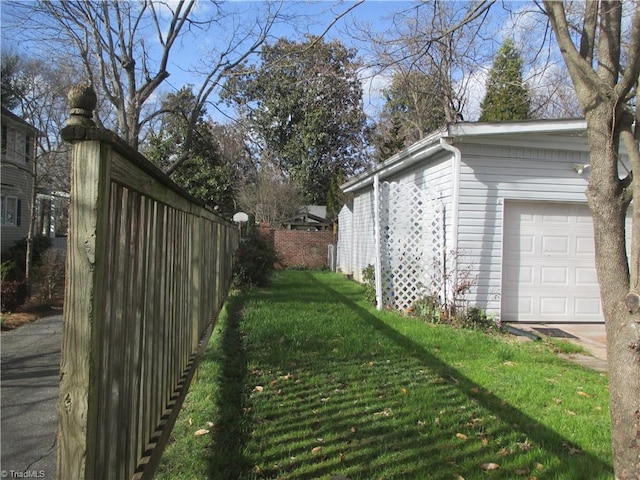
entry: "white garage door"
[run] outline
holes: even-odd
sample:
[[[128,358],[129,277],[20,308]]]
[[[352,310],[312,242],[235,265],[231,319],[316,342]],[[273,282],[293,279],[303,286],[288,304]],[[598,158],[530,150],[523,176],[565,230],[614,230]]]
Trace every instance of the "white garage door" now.
[[[599,322],[603,320],[595,268],[592,220],[587,206],[578,204],[506,202],[505,217],[502,291],[502,319],[506,321],[539,322]]]

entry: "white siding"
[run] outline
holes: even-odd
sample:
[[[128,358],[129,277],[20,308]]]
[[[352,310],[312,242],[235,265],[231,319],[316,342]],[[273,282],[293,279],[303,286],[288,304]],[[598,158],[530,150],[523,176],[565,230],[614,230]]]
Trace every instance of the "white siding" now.
[[[502,277],[503,217],[505,199],[556,201],[585,203],[586,175],[578,175],[573,168],[574,163],[587,164],[586,143],[579,139],[565,140],[561,149],[550,139],[538,141],[544,147],[505,145],[494,139],[494,144],[461,144],[462,156],[458,232],[458,250],[461,256],[462,268],[468,268],[477,279],[477,284],[467,297],[469,304],[487,310],[490,314],[499,315]]]
[[[348,274],[352,274],[352,254],[353,232],[353,211],[346,205],[341,208],[338,218],[338,234],[336,266],[338,271]]]
[[[362,281],[362,270],[375,262],[374,211],[374,204],[373,185],[356,192],[354,196],[352,215],[351,239],[352,243],[349,253],[344,250],[349,249],[346,239],[340,235],[349,235],[342,224],[342,216],[340,221],[338,247],[338,267],[342,269],[343,273],[352,274],[355,280]],[[440,199],[445,207],[446,214],[445,218],[446,242],[450,245],[452,219],[450,214],[451,210],[452,182],[452,163],[451,156],[447,151],[435,159],[428,159],[401,173],[383,180],[403,184],[413,184],[429,191],[433,198]]]
[[[375,261],[374,218],[374,201],[373,188],[361,193],[354,198],[353,209],[352,239],[353,239],[351,258],[352,258],[351,271],[346,273],[350,273],[356,281],[362,282],[362,270],[369,265],[373,265]]]
[[[0,248],[3,250],[13,246],[15,242],[27,237],[29,221],[31,188],[32,182],[31,175],[27,172],[18,168],[14,165],[8,164],[2,164],[2,168],[0,174],[2,179],[1,194],[18,198],[20,201],[20,224],[15,226],[4,225],[0,226],[1,236],[1,243]]]

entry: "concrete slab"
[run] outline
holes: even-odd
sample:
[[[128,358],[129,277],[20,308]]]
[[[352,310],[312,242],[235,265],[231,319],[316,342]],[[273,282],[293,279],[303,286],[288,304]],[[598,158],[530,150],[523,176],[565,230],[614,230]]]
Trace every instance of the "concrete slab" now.
[[[551,328],[561,330],[569,334],[575,338],[556,338],[562,340],[566,340],[576,344],[584,348],[588,355],[576,354],[567,355],[565,354],[560,356],[574,362],[601,372],[606,371],[607,365],[606,333],[604,324],[579,324],[575,323],[551,324],[525,324],[513,323],[509,326],[527,333],[537,335],[543,337],[542,333],[534,329],[538,328],[545,329]]]

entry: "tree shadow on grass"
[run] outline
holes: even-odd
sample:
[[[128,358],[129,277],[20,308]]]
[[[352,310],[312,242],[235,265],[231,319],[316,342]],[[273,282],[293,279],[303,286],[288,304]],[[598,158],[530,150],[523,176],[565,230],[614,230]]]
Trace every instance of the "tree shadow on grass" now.
[[[216,403],[217,419],[214,431],[209,462],[209,477],[213,479],[230,479],[239,478],[248,466],[243,454],[248,435],[247,418],[245,414],[247,363],[246,354],[239,326],[242,312],[242,300],[236,295],[227,300],[227,317],[222,326],[220,349],[217,353],[217,360],[220,365]]]
[[[327,285],[310,273],[300,273],[309,277],[309,283],[255,293],[259,301],[281,309],[293,291],[311,309],[326,304],[341,303],[362,319],[361,334],[370,337],[371,351],[354,350],[348,339],[321,337],[311,328],[308,339],[297,337],[286,322],[279,331],[263,331],[256,345],[246,345],[240,329],[243,308],[240,297],[231,298],[216,359],[220,365],[218,396],[215,401],[218,411],[209,460],[209,477],[219,479],[318,479],[341,473],[352,480],[406,478],[495,478],[506,479],[535,477],[553,479],[611,478],[612,467],[594,455],[574,449],[570,441],[485,389],[411,339],[391,327],[346,294]],[[498,471],[484,471],[479,465],[495,461],[502,465]],[[421,396],[420,405],[406,401],[414,393]],[[544,462],[544,469],[536,470],[537,461]],[[251,389],[255,385],[263,385],[263,390]],[[316,322],[312,314],[307,321]]]
[[[420,364],[427,367],[440,378],[454,379],[453,385],[449,385],[442,389],[442,394],[451,396],[450,401],[456,401],[454,397],[467,399],[490,412],[506,425],[513,425],[515,430],[526,427],[527,437],[557,459],[561,459],[573,454],[571,441],[494,395],[479,395],[483,388],[460,372],[428,351],[422,346],[391,327],[351,299],[309,274],[309,278],[320,288],[330,294],[332,298],[338,299],[381,334],[403,349],[406,353]],[[603,478],[613,475],[612,467],[595,456],[591,454],[580,451],[580,463],[587,465],[592,478]],[[573,479],[584,478],[572,470],[571,462],[558,461],[554,466],[541,473],[540,478],[564,478]],[[450,454],[455,458],[455,451]],[[445,399],[443,406],[448,403]],[[401,435],[397,439],[401,441]]]

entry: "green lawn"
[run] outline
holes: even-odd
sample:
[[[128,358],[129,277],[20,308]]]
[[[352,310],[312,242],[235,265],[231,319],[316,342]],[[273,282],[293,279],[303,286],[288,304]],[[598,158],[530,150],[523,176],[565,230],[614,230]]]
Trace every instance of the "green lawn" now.
[[[432,325],[391,312],[378,312],[362,300],[362,286],[331,273],[291,271],[277,273],[272,287],[230,296],[176,425],[156,479],[326,479],[339,474],[352,479],[607,479],[612,478],[607,376],[561,361],[544,343],[518,343],[510,337]]]

